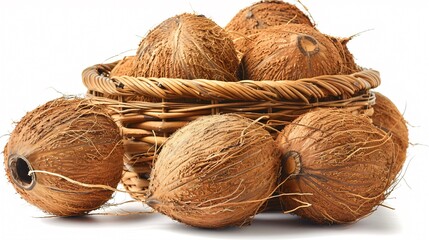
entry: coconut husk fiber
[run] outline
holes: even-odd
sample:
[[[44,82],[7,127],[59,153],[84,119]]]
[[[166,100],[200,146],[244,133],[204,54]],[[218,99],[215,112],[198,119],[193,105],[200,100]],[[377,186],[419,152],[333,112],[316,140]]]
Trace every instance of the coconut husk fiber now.
[[[285,128],[279,135],[276,141],[282,153],[282,170],[281,179],[284,183],[280,188],[282,193],[289,193],[293,195],[280,197],[285,211],[290,212],[318,223],[348,223],[355,222],[371,214],[383,201],[388,193],[390,186],[390,177],[394,154],[394,144],[389,134],[374,126],[368,117],[361,115],[355,115],[339,109],[322,109],[302,115]]]
[[[98,208],[111,198],[113,192],[100,187],[89,187],[67,181],[64,177],[86,184],[95,185],[103,185],[115,189],[120,180],[123,167],[122,157],[124,152],[118,127],[102,108],[94,105],[88,100],[59,98],[45,104],[26,114],[15,127],[4,150],[4,161],[6,174],[10,182],[22,198],[31,204],[50,214],[61,216],[68,216],[81,215]]]
[[[409,142],[408,134],[408,130],[406,122],[402,114],[398,109],[394,103],[387,97],[379,92],[375,92],[376,99],[376,103],[373,107],[374,113],[372,116],[373,124],[383,130],[392,135],[392,139],[395,145],[395,156],[393,165],[392,170],[392,178],[395,178],[402,169],[404,163],[406,159],[406,155]]]
[[[306,14],[294,5],[283,1],[260,1],[239,11],[230,21],[225,27],[226,31],[238,32],[246,34],[253,29],[259,29],[291,23],[296,24],[303,24],[314,27],[314,25]]]
[[[127,56],[120,60],[119,63],[111,70],[110,75],[110,77],[121,76],[129,76],[132,74],[133,68],[135,64],[136,58],[136,56]]]
[[[135,56],[126,56],[116,64],[114,68],[110,71],[110,73],[109,77],[112,78],[116,78],[126,76],[132,76],[135,67],[137,63],[136,62],[137,57]],[[160,102],[163,100],[162,99],[146,96],[137,95],[133,95],[131,96],[125,96],[124,95],[123,100],[127,102],[139,101],[152,102]]]
[[[276,26],[261,30],[256,38],[249,46],[242,58],[242,63],[244,79],[255,80],[295,80],[303,78],[309,78],[322,75],[333,75],[340,74],[344,63],[337,49],[332,42],[321,33],[310,26],[299,24],[286,24],[288,25]]]
[[[343,74],[351,74],[359,71],[363,69],[356,64],[353,54],[350,51],[347,46],[347,43],[353,38],[342,38],[326,35],[327,38],[330,39],[337,49],[340,54],[341,57],[343,62],[342,68],[340,72]]]
[[[218,228],[232,226],[239,226],[249,223],[255,214],[263,207],[265,202],[272,194],[276,185],[279,167],[279,156],[271,136],[261,125],[249,119],[235,115],[212,115],[198,118],[173,134],[161,150],[152,170],[147,203],[156,210],[176,220],[192,226],[204,228]]]
[[[314,27],[314,25],[306,14],[294,5],[281,1],[260,1],[239,11],[230,21],[225,27],[225,29],[234,41],[236,48],[240,53],[244,53],[246,51],[247,47],[254,35],[260,29],[264,29],[272,26],[276,26],[290,23],[297,24],[303,24]]]
[[[164,21],[148,33],[148,34],[141,42],[137,51],[137,58],[135,67],[132,76],[137,77],[153,77],[191,79],[210,79],[224,81],[238,81],[237,74],[239,63],[233,43],[224,30],[211,20],[205,16],[185,13],[170,18]]]

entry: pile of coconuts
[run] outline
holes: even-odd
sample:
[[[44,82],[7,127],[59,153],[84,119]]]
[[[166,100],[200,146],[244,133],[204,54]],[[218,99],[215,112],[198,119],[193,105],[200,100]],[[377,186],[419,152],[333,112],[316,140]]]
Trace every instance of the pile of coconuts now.
[[[219,228],[248,225],[256,215],[266,209],[268,201],[278,201],[281,206],[279,212],[294,214],[313,222],[323,224],[353,223],[371,214],[382,204],[396,183],[405,161],[408,144],[408,132],[406,122],[397,107],[384,95],[374,92],[376,99],[372,116],[354,113],[338,108],[315,109],[298,117],[287,125],[273,137],[263,123],[234,114],[204,116],[192,121],[171,135],[156,157],[151,174],[145,203],[155,210],[187,225],[204,228]],[[165,20],[147,34],[141,41],[135,55],[124,57],[109,74],[112,79],[123,76],[183,79],[209,79],[222,81],[261,80],[294,80],[325,75],[350,74],[361,70],[346,45],[352,38],[337,38],[319,32],[308,16],[294,5],[281,1],[260,1],[239,11],[223,29],[204,15],[184,13]],[[121,177],[123,148],[118,127],[103,107],[94,105],[90,99],[67,99],[61,98],[49,102],[28,113],[16,126],[4,150],[4,165],[8,179],[22,198],[46,212],[58,216],[82,215],[100,207],[111,198]],[[136,101],[161,101],[151,97],[126,96]]]

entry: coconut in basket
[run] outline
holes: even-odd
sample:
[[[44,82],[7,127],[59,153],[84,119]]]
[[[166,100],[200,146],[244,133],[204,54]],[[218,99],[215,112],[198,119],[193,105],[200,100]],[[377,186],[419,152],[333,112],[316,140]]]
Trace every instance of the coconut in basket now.
[[[182,79],[186,80],[201,79],[221,81],[238,81],[237,76],[239,61],[232,41],[223,29],[210,19],[202,15],[185,13],[168,18],[150,31],[140,43],[130,71],[126,75],[133,77],[130,81],[137,77],[158,79],[156,78]],[[184,119],[180,121],[163,121],[155,116],[149,116],[149,122],[146,118],[141,121],[121,122],[126,129],[136,129],[145,132],[144,139],[134,137],[126,138],[126,152],[125,159],[127,171],[124,176],[123,183],[134,198],[141,199],[145,198],[142,194],[146,188],[155,152],[160,150],[160,140],[164,139],[190,119]],[[200,101],[203,105],[206,102],[195,99],[169,99],[169,96],[159,96],[154,92],[150,97],[145,95],[127,96],[122,99],[131,104],[143,104],[167,102],[178,104]],[[169,87],[179,89],[184,86],[176,86],[174,80]],[[116,80],[121,81],[121,77],[116,77]]]
[[[248,47],[241,60],[243,71],[243,79],[258,80],[296,80],[304,78],[310,78],[322,75],[333,75],[340,74],[344,64],[338,50],[332,42],[324,35],[310,26],[299,24],[288,24],[284,25],[270,27],[259,31],[258,34]]]
[[[301,24],[313,27],[314,25],[306,14],[297,7],[289,3],[281,1],[261,1],[253,4],[252,5],[240,10],[230,21],[225,27],[226,30],[233,40],[237,50],[240,56],[246,52],[250,43],[257,34],[259,30],[274,26],[292,23],[293,24]]]
[[[142,77],[157,77],[170,78],[193,79],[209,79],[223,81],[237,81],[238,60],[232,40],[227,35],[225,31],[214,22],[208,18],[202,15],[184,13],[170,18],[164,21],[148,33],[138,46],[136,63],[131,76]]]

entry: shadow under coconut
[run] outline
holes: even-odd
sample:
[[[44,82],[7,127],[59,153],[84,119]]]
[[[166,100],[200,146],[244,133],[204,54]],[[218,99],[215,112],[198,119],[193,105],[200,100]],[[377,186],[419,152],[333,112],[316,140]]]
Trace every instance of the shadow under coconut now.
[[[324,227],[301,219],[295,216],[282,214],[283,213],[265,213],[257,215],[250,226],[233,227],[218,229],[207,229],[195,228],[181,224],[176,224],[170,228],[170,229],[179,233],[183,232],[184,234],[191,231],[195,234],[201,234],[201,236],[209,236],[217,238],[234,238],[235,236],[246,237],[246,239],[274,236],[291,236],[300,237],[298,236],[306,237],[318,233],[320,236],[320,229]]]
[[[390,209],[383,207],[379,207],[373,214],[355,224],[350,224],[350,228],[355,228],[356,232],[362,230],[376,234],[391,234],[396,233],[401,231],[401,226],[398,222],[396,215],[395,210]],[[356,225],[356,227],[353,226]]]
[[[103,209],[92,212],[88,215],[65,217],[50,217],[42,218],[45,223],[54,225],[58,225],[76,227],[76,225],[83,226],[92,227],[96,224],[109,226],[110,225],[141,225],[141,221],[148,221],[158,214],[149,212],[150,210],[146,208],[129,208],[121,208],[113,210],[111,208],[103,210]]]
[[[86,216],[64,217],[60,217],[44,218],[43,221],[45,224],[54,225],[68,226],[73,228],[77,226],[80,227],[86,227],[90,228],[95,226],[94,225],[100,226],[105,225],[105,226],[116,225],[141,225],[143,221],[150,221],[151,215],[153,214],[133,214],[135,215],[121,216],[110,216],[90,215]]]
[[[397,221],[392,210],[380,208],[372,215],[354,224],[332,225],[320,225],[293,215],[278,213],[264,213],[257,215],[250,226],[235,227],[220,229],[207,229],[195,228],[177,223],[169,225],[168,229],[177,233],[189,234],[190,230],[194,234],[201,234],[201,236],[210,236],[218,238],[233,238],[236,236],[245,237],[248,239],[273,236],[285,236],[298,238],[303,237],[328,235],[343,234],[347,231],[347,234],[380,234],[387,235],[394,234],[400,231],[400,226],[398,226]]]

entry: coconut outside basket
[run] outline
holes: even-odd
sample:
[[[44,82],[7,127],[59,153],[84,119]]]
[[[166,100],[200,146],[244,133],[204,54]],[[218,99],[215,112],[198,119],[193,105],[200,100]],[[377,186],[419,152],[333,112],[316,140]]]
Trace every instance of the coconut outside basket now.
[[[364,69],[350,75],[328,75],[291,81],[259,81],[245,80],[237,82],[226,82],[214,80],[200,79],[188,80],[184,79],[131,77],[125,76],[109,78],[109,73],[118,62],[106,64],[99,64],[85,69],[82,74],[84,84],[88,90],[87,96],[98,104],[106,105],[110,110],[112,117],[120,127],[125,150],[122,183],[133,198],[141,201],[145,199],[145,193],[149,184],[149,179],[152,166],[160,149],[169,136],[181,127],[200,116],[218,114],[235,113],[253,119],[257,119],[270,127],[273,137],[278,133],[272,129],[281,129],[288,123],[304,113],[316,108],[336,107],[371,115],[372,106],[375,102],[375,97],[371,90],[381,83],[379,74],[376,70]]]

